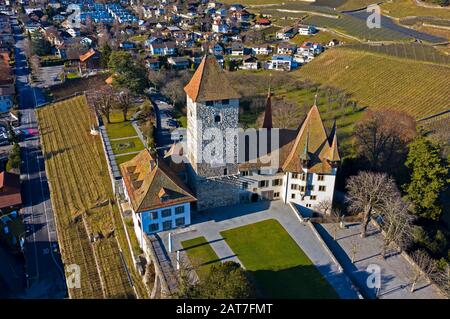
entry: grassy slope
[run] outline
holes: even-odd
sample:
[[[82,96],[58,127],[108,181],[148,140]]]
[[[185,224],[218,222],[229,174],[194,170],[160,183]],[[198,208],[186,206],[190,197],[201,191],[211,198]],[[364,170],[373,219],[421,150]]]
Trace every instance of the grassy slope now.
[[[408,112],[418,118],[434,114],[447,109],[450,95],[445,86],[450,75],[450,68],[446,66],[419,62],[357,51],[343,48],[327,51],[313,61],[294,73],[301,77],[323,84],[331,85],[345,90],[352,94],[354,98],[363,104],[373,108],[390,108]]]
[[[414,0],[392,0],[392,3],[386,2],[381,5],[383,13],[397,18],[409,16],[429,16],[442,18],[446,19],[450,19],[450,10],[446,9],[434,8],[426,8],[418,6],[414,3]]]
[[[274,220],[267,220],[261,222],[236,228],[221,232],[227,243],[244,265],[246,269],[253,273],[255,279],[259,289],[265,296],[275,298],[338,298],[337,294],[321,275],[311,261],[278,222]]]
[[[216,253],[208,243],[205,237],[203,236],[181,242],[182,246],[185,250],[191,263],[198,265],[198,269],[196,271],[200,279],[204,279],[208,274],[212,265],[219,262],[219,259]]]

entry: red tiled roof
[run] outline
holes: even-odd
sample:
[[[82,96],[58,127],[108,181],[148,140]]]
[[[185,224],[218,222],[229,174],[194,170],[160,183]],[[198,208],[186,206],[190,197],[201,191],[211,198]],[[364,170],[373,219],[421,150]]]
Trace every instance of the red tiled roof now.
[[[6,172],[0,172],[0,209],[18,206],[22,204],[21,192],[20,181],[20,175]]]
[[[206,55],[198,67],[190,81],[185,87],[184,90],[186,93],[194,102],[199,101],[214,101],[228,99],[237,99],[241,96],[233,89],[225,75],[223,69],[222,71],[214,56]]]
[[[163,160],[158,160],[150,154],[149,150],[143,150],[131,160],[120,165],[120,169],[122,174],[124,183],[128,193],[133,210],[137,213],[169,206],[195,201],[196,199],[182,182],[167,166]],[[162,197],[166,194],[166,198]]]

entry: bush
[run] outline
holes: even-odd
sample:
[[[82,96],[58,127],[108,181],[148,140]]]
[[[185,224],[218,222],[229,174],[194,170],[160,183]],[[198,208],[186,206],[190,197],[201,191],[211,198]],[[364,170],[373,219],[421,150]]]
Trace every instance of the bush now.
[[[11,152],[9,155],[8,160],[6,166],[6,170],[9,171],[13,170],[14,169],[18,169],[20,168],[21,160],[20,151],[20,147],[18,143],[15,143]]]

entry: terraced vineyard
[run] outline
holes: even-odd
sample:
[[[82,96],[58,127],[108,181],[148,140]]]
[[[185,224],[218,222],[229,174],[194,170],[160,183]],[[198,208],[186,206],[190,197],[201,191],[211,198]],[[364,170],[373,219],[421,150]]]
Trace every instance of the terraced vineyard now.
[[[409,59],[418,61],[422,61],[450,65],[450,56],[444,54],[440,51],[429,45],[422,44],[418,43],[400,43],[384,45],[374,45],[358,43],[359,44],[354,44],[346,45],[346,49],[347,48],[370,52],[389,55],[395,57]]]
[[[362,105],[372,108],[388,108],[406,112],[418,118],[424,117],[444,111],[449,108],[450,94],[449,88],[450,67],[438,64],[425,63],[355,50],[343,47],[327,51],[310,63],[306,65],[299,70],[292,73],[317,83],[328,85],[342,89],[349,93]]]
[[[109,203],[113,196],[104,154],[99,136],[90,136],[90,113],[85,96],[79,96],[39,109],[37,113],[47,174],[50,187],[52,204],[56,217],[58,234],[64,265],[78,264],[81,271],[81,289],[73,288],[69,289],[70,298],[133,298],[134,294],[116,238],[115,221],[114,217],[118,212],[116,207]]]

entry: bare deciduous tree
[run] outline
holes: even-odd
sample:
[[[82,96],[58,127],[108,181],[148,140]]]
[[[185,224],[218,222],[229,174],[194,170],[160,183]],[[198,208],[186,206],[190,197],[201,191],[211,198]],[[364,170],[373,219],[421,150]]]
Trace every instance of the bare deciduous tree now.
[[[127,115],[129,110],[132,106],[133,102],[133,96],[129,90],[127,89],[123,89],[117,96],[117,100],[115,104],[116,108],[120,109],[123,113],[124,121],[127,121]]]
[[[381,254],[383,258],[386,258],[386,253],[389,247],[394,243],[400,250],[407,247],[411,240],[412,224],[414,217],[410,213],[408,208],[410,203],[403,201],[399,196],[385,203],[384,207],[379,211],[382,218],[382,227],[385,233]]]
[[[438,271],[434,274],[433,279],[439,286],[447,295],[449,298],[450,296],[450,265],[448,264],[442,269],[438,269]]]
[[[428,280],[428,276],[433,274],[437,271],[436,265],[432,258],[423,250],[417,250],[410,256],[414,261],[418,267],[413,267],[413,271],[410,275],[411,281],[411,292],[413,293],[417,284],[423,280]]]
[[[93,107],[94,107],[95,111],[106,117],[107,123],[111,123],[110,120],[110,116],[111,110],[113,106],[114,100],[114,91],[109,86],[105,86],[103,87],[91,95],[93,95],[91,101]]]
[[[391,199],[399,196],[397,188],[392,178],[388,177],[386,174],[363,171],[349,178],[346,186],[348,193],[349,210],[355,213],[363,213],[363,217],[361,237],[366,237],[367,227],[373,212],[381,209],[385,203],[389,202]]]
[[[313,208],[314,210],[319,212],[325,215],[331,214],[332,205],[332,201],[328,200],[320,200]]]
[[[360,244],[359,239],[358,240],[357,236],[353,236],[351,240],[351,262],[354,263],[355,261],[356,255],[358,252]]]
[[[369,162],[371,169],[389,171],[398,167],[398,164],[404,162],[404,157],[407,152],[407,144],[413,139],[416,134],[416,124],[414,118],[405,113],[387,110],[381,111],[369,111],[366,116],[355,128],[355,145],[359,155],[365,158]]]

